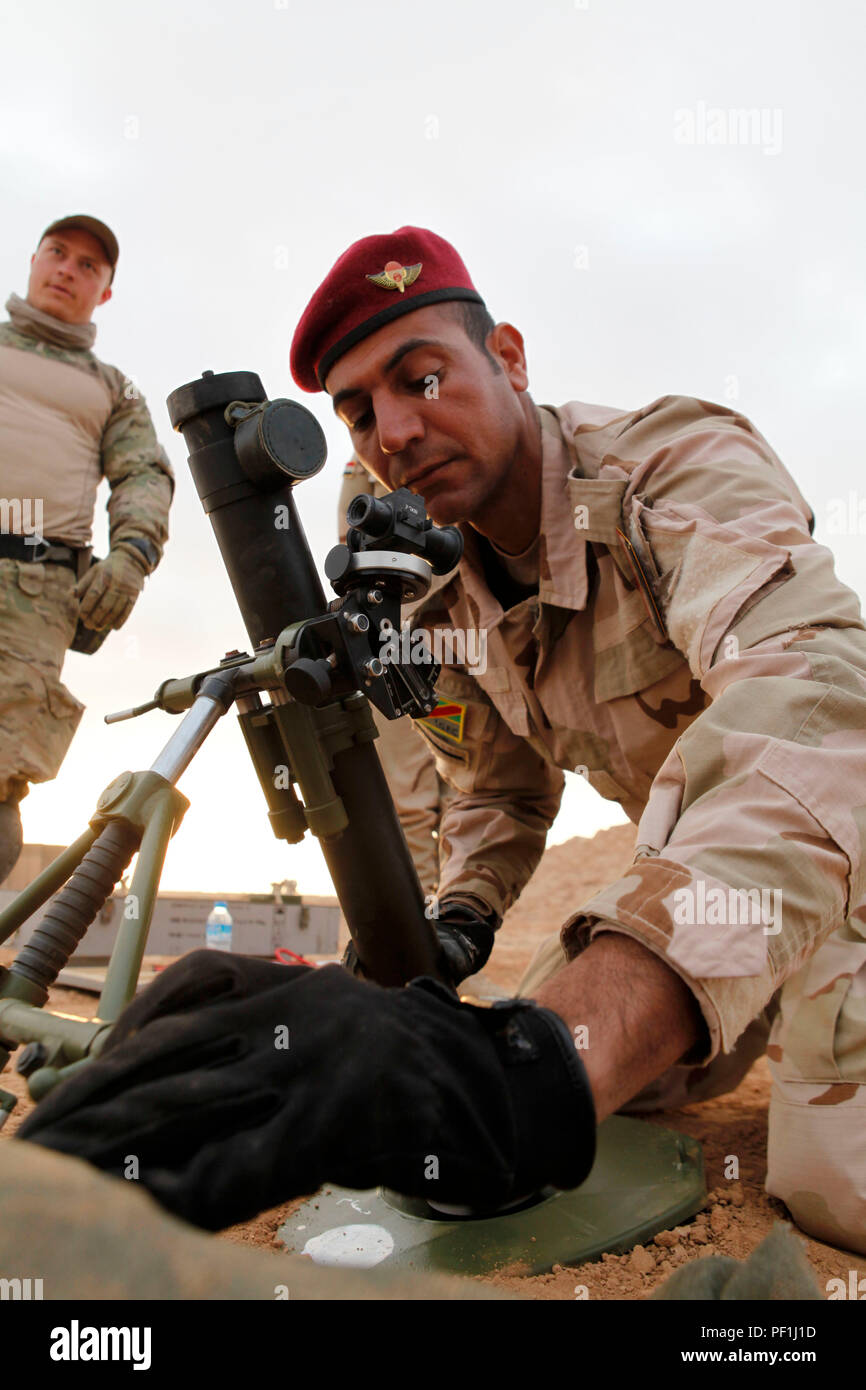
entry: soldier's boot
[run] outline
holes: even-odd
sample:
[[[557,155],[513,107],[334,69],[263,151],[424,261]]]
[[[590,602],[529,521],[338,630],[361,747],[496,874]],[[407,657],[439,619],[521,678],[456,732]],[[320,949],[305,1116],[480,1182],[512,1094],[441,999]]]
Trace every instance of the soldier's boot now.
[[[799,1227],[814,1238],[866,1256],[866,983],[866,936],[862,935],[866,899],[849,919],[783,987],[780,1013],[769,1042],[768,1055],[773,1080],[769,1116],[767,1192],[783,1201]]]
[[[23,839],[20,812],[17,797],[0,803],[0,886],[3,883],[14,867],[20,855]]]

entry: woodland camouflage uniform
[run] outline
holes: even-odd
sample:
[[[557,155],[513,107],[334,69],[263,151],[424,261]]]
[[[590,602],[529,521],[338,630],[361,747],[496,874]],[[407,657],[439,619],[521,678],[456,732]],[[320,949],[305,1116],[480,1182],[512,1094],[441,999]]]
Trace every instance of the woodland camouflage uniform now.
[[[90,545],[96,490],[104,475],[109,485],[108,513],[111,551],[133,537],[151,543],[160,558],[168,533],[168,513],[174,482],[169,460],[158,442],[145,400],[121,371],[100,361],[90,349],[63,344],[65,325],[57,321],[57,339],[43,337],[44,314],[29,312],[31,307],[14,295],[8,305],[13,321],[0,324],[0,447],[3,499],[37,499],[42,509],[41,531],[46,540],[79,549]],[[78,616],[75,570],[62,565],[0,558],[0,802],[24,794],[27,783],[49,780],[57,774],[84,710],[59,679],[65,654],[75,634]],[[127,547],[131,556],[140,558],[140,551]]]

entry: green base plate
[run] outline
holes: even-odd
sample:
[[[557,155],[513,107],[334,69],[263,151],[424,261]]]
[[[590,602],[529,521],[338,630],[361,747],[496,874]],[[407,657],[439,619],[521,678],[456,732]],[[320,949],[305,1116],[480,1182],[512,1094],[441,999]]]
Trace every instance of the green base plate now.
[[[599,1126],[597,1158],[586,1182],[571,1192],[553,1192],[518,1210],[485,1218],[457,1217],[438,1212],[421,1199],[408,1199],[382,1189],[358,1192],[328,1187],[308,1201],[279,1229],[278,1236],[290,1252],[308,1254],[318,1264],[359,1268],[383,1264],[420,1271],[480,1275],[511,1267],[514,1273],[533,1274],[548,1272],[555,1263],[574,1264],[598,1258],[605,1252],[621,1253],[697,1213],[706,1196],[700,1143],[675,1131],[616,1115]]]

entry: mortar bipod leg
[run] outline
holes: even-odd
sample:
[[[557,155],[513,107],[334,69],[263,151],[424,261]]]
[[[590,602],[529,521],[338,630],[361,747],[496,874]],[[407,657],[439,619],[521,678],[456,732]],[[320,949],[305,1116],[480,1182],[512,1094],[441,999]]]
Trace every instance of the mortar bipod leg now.
[[[100,1019],[113,1022],[134,996],[168,844],[189,804],[173,786],[234,699],[232,672],[208,677],[183,720],[142,780],[150,779],[156,784],[145,808],[146,819],[137,863],[131,886],[124,902],[123,917],[112,952],[98,1010]]]
[[[125,1007],[134,997],[165,857],[170,839],[186,807],[182,807],[178,816],[177,792],[167,785],[163,793],[155,797],[142,841],[131,885],[124,902],[122,919],[113,947],[97,1012],[99,1019],[113,1023]]]
[[[66,883],[71,873],[79,864],[96,839],[98,832],[94,827],[89,828],[67,848],[26,887],[13,900],[0,914],[0,944],[11,936]]]

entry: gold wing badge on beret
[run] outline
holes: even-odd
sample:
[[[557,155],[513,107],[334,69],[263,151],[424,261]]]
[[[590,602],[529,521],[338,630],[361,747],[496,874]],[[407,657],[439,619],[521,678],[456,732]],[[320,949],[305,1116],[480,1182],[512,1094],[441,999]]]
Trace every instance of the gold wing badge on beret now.
[[[381,272],[374,274],[367,274],[366,278],[380,287],[387,289],[396,289],[403,293],[406,287],[414,283],[421,271],[423,263],[419,263],[409,266],[404,266],[395,261],[388,261]]]

